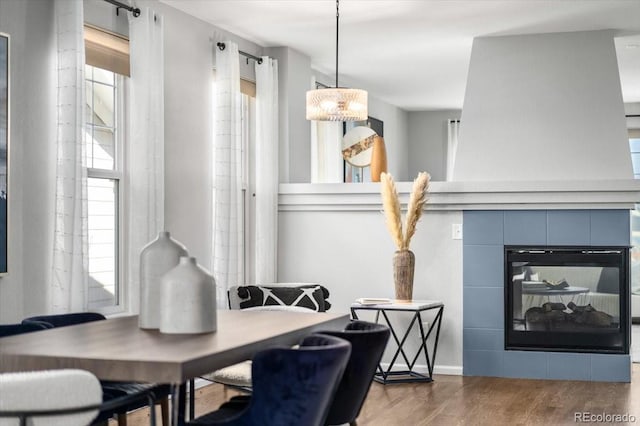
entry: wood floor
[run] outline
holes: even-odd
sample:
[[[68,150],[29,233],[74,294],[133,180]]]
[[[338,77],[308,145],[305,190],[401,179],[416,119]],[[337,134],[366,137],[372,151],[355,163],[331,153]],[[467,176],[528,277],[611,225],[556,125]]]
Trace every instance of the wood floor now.
[[[437,376],[432,384],[407,384],[387,385],[373,384],[358,420],[359,426],[426,425],[575,425],[575,413],[589,412],[594,415],[633,415],[640,423],[640,364],[634,364],[632,384],[564,381],[509,379],[482,377]],[[226,390],[215,384],[196,390],[196,415],[212,410],[235,393]],[[140,410],[129,415],[128,426],[148,426],[148,410]]]

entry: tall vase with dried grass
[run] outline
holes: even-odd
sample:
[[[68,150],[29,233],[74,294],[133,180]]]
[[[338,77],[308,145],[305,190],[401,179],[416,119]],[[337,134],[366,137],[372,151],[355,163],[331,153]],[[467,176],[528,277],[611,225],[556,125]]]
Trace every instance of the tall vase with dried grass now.
[[[413,252],[409,250],[410,241],[415,233],[417,223],[422,215],[424,204],[426,203],[430,177],[428,173],[420,172],[414,181],[407,208],[407,213],[403,227],[400,203],[395,183],[392,176],[386,173],[381,173],[381,193],[386,225],[397,248],[393,258],[394,272],[395,295],[397,302],[411,302],[413,293],[413,282],[415,266],[415,257]]]

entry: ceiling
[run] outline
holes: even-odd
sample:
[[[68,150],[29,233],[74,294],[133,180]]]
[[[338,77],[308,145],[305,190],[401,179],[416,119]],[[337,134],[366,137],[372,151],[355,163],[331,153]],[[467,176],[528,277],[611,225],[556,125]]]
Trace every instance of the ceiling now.
[[[366,89],[374,96],[407,110],[437,110],[462,108],[473,37],[483,36],[611,29],[617,30],[616,47],[625,102],[640,102],[640,0],[351,0],[342,0],[340,4],[340,78],[354,87]],[[335,0],[160,0],[165,3],[262,46],[288,46],[310,56],[313,68],[328,75],[335,75]]]

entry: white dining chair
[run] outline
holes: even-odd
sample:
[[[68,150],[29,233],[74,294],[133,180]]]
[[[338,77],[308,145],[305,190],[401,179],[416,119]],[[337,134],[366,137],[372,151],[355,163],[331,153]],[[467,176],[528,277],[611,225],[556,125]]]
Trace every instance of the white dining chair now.
[[[102,390],[99,380],[91,373],[83,370],[67,369],[65,370],[55,370],[9,373],[0,374],[0,426],[85,426],[91,423],[98,413],[102,402]]]

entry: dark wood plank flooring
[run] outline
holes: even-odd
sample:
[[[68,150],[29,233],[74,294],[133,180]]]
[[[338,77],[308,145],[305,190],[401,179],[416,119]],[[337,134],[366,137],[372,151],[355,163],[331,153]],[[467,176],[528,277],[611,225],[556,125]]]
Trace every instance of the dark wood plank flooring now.
[[[437,376],[432,384],[407,384],[387,385],[373,384],[358,421],[360,426],[428,425],[575,425],[575,412],[588,412],[595,415],[607,414],[612,415],[632,414],[640,423],[640,364],[634,364],[632,384],[565,381],[510,379],[483,377]],[[215,384],[196,390],[196,415],[212,410],[236,393]],[[129,415],[128,426],[148,426],[148,410],[140,410]]]

